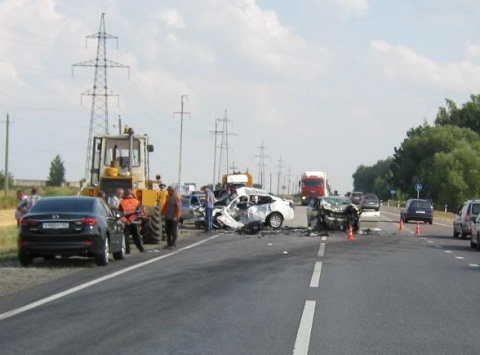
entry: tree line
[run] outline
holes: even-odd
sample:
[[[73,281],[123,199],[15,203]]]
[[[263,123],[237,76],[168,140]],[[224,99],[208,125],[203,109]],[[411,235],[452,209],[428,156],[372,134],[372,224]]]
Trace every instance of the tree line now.
[[[47,179],[47,186],[60,187],[66,182],[65,177],[65,169],[63,161],[61,159],[60,155],[57,155],[51,162],[50,166],[49,175]],[[6,176],[3,170],[0,173],[0,187],[4,186]],[[13,187],[14,176],[10,173],[8,173],[8,185]]]
[[[445,108],[440,106],[433,125],[425,123],[408,131],[405,138],[399,147],[395,147],[393,155],[379,161],[371,166],[360,165],[352,176],[354,190],[375,193],[383,200],[391,198],[402,200],[417,196],[416,185],[421,184],[420,197],[429,199],[437,206],[447,206],[448,211],[455,211],[466,200],[480,197],[480,184],[476,182],[480,172],[480,95],[471,95],[471,100],[458,107],[454,101],[447,99]]]

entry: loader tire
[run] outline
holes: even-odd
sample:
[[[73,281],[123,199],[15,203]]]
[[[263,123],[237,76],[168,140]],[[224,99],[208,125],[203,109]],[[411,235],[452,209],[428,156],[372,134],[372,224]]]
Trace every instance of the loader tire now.
[[[156,206],[152,215],[148,217],[143,219],[141,230],[142,238],[144,244],[156,244],[160,243],[161,237],[161,228],[160,207]]]

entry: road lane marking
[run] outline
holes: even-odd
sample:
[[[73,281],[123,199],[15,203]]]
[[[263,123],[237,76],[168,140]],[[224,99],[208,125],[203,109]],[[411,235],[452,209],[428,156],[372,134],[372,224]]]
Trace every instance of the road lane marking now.
[[[479,265],[477,264],[468,264],[469,266],[474,267],[479,267]]]
[[[315,288],[319,287],[319,283],[322,269],[322,262],[316,262],[314,268],[310,284],[310,287],[315,287]]]
[[[460,256],[456,256],[455,258],[460,260],[464,260],[465,258]]]
[[[446,253],[452,253],[452,251],[448,250],[443,251]]]
[[[327,237],[325,236],[324,235],[321,239],[322,241],[326,241]]]
[[[306,300],[300,323],[293,351],[293,355],[308,355],[309,346],[311,334],[313,323],[316,301],[310,300]]]
[[[320,243],[320,249],[319,247],[318,257],[322,257],[324,256],[325,248],[325,243]]]
[[[182,248],[170,253],[139,263],[105,276],[93,280],[50,296],[31,303],[13,310],[0,314],[0,321],[1,321],[24,312],[35,308],[66,296],[103,282],[139,268],[161,260],[174,255],[182,251],[187,250],[219,237],[220,235],[215,235],[206,239]]]

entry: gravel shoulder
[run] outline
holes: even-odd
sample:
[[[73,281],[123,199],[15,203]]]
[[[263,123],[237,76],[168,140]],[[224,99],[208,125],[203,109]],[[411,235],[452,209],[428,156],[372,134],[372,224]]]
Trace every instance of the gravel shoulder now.
[[[97,267],[93,259],[83,258],[57,258],[52,261],[46,261],[39,258],[35,259],[34,266],[26,268],[20,266],[16,259],[0,260],[0,298],[56,279]],[[14,209],[10,210],[0,210],[0,227],[5,226],[15,225],[16,221],[14,217]],[[194,228],[190,223],[180,228],[179,241],[183,239],[188,238],[200,232],[200,230]],[[145,248],[147,252],[158,254],[166,244],[164,241],[159,244],[146,244]],[[137,252],[132,242],[132,256]]]

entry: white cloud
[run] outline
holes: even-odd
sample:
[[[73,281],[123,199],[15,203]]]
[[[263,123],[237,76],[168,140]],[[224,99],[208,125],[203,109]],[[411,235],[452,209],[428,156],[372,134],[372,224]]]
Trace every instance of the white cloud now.
[[[467,53],[469,57],[473,57],[477,58],[480,57],[480,45],[476,45],[470,44],[467,48]]]
[[[471,90],[476,91],[480,85],[480,66],[468,60],[444,64],[438,63],[432,59],[421,55],[406,46],[393,46],[384,41],[373,40],[370,44],[374,57],[385,75],[390,78],[400,80],[406,80],[423,86],[440,88],[440,87],[451,90]]]
[[[171,28],[180,29],[185,28],[186,25],[185,22],[176,9],[169,9],[169,10],[161,12],[158,17],[169,27]]]
[[[369,12],[370,6],[367,0],[316,0],[320,5],[328,7],[332,6],[337,9],[342,13],[348,16],[365,16]]]
[[[362,16],[369,12],[369,4],[367,0],[335,0],[336,3],[347,13],[351,15],[360,15]]]

